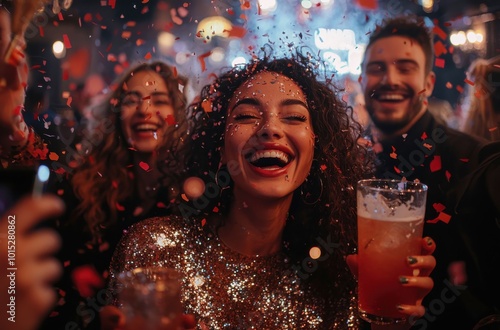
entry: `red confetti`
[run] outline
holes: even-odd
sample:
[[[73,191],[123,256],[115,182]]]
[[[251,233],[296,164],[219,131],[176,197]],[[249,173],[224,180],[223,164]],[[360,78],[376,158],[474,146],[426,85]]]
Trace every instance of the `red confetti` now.
[[[445,210],[446,208],[446,206],[440,203],[433,203],[433,205],[432,205],[436,212],[441,212]]]
[[[445,60],[440,58],[436,58],[435,61],[435,66],[439,68],[444,68],[445,66]]]
[[[441,157],[436,155],[433,159],[430,164],[430,168],[431,172],[435,172],[440,170],[442,166],[441,161]]]
[[[359,7],[363,9],[370,10],[374,10],[378,9],[378,0],[357,0],[356,2]]]
[[[115,203],[115,206],[118,211],[124,211],[125,209],[125,207],[118,203]]]
[[[435,56],[438,57],[444,54],[447,54],[447,50],[445,45],[440,41],[437,41],[434,45]]]
[[[175,122],[175,117],[173,115],[169,115],[165,118],[165,122],[169,125],[174,125],[176,121]]]
[[[440,212],[438,216],[435,219],[431,220],[427,220],[427,223],[437,223],[438,221],[442,221],[447,224],[448,224],[451,219],[451,216],[446,213],[442,212]]]
[[[44,30],[42,26],[39,26],[39,31],[40,37],[44,37],[45,35],[44,34]]]
[[[423,132],[421,136],[422,141],[423,140],[426,140],[428,137],[426,133],[427,132]]]
[[[446,178],[449,183],[451,177],[451,173],[450,172],[446,170],[445,173]]]
[[[206,225],[206,221],[207,222],[205,218],[204,219],[203,218],[201,222],[202,226],[202,227]]]
[[[392,150],[391,154],[390,152],[390,157],[394,159],[397,159],[397,153],[395,152],[396,150],[397,149],[393,146],[391,146]]]
[[[457,84],[456,88],[459,93],[463,93],[464,90],[462,86],[458,85]]]
[[[394,169],[396,173],[400,174],[401,172],[401,171],[398,167],[394,166]]]
[[[447,35],[440,27],[436,26],[433,29],[434,34],[438,36],[439,38],[443,40],[447,40]]]
[[[90,297],[94,294],[97,289],[104,287],[104,282],[97,272],[93,267],[87,265],[85,266],[81,266],[77,268],[72,272],[71,276],[74,283],[78,291],[82,297]]]
[[[116,1],[117,0],[109,0],[108,3],[109,6],[113,9],[115,9]]]
[[[241,8],[242,10],[246,10],[251,8],[250,1],[243,1],[242,5],[241,3]]]
[[[491,133],[492,132],[498,129],[498,127],[492,127],[488,129]]]
[[[321,171],[323,171],[324,172],[327,168],[328,167],[324,164],[323,163],[320,167]]]
[[[141,161],[139,164],[139,165],[144,171],[148,171],[150,168],[148,164],[144,162]]]
[[[198,56],[198,59],[200,63],[202,70],[202,72],[206,71],[206,67],[205,58],[211,55],[212,52],[210,51]]]
[[[229,32],[229,37],[242,38],[246,35],[247,31],[244,27],[238,26],[233,26],[231,30],[230,31],[226,31],[226,30],[223,32]]]
[[[163,208],[166,209],[167,207],[163,202],[159,202],[155,205],[159,208]]]
[[[72,47],[70,40],[67,34],[63,34],[63,42],[66,49],[71,49]]]
[[[459,159],[459,160],[465,163],[469,162],[469,159],[467,158],[463,158]]]
[[[472,86],[474,86],[474,82],[466,78],[465,80],[464,78],[464,82]]]
[[[453,85],[451,82],[447,82],[445,86],[446,86],[446,88],[450,89],[454,86]]]
[[[54,152],[50,152],[49,157],[49,159],[53,161],[57,161],[59,159],[59,155],[56,155],[58,154]]]
[[[148,60],[152,58],[152,54],[149,52],[143,57],[147,60]]]

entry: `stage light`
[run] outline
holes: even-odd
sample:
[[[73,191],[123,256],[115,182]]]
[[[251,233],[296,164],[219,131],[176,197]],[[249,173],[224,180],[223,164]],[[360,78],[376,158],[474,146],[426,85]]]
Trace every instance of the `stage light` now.
[[[227,19],[221,16],[210,16],[212,17],[207,17],[201,20],[198,25],[197,30],[197,35],[201,38],[203,38],[206,42],[210,42],[212,37],[217,36],[224,37],[228,37],[231,30],[232,26],[231,22]]]

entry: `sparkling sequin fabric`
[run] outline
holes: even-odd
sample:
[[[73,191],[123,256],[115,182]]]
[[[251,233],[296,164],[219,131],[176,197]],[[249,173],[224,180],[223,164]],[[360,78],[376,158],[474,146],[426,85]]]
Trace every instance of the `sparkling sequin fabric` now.
[[[353,299],[347,302],[348,307],[341,311],[335,309],[335,305],[314,292],[312,286],[304,282],[290,267],[287,257],[282,253],[269,256],[247,257],[233,251],[226,247],[219,239],[211,226],[198,224],[198,220],[187,220],[174,216],[152,218],[133,225],[123,237],[116,250],[111,264],[110,283],[113,293],[117,273],[121,271],[147,266],[165,266],[177,269],[183,275],[183,302],[186,313],[194,314],[201,329],[350,329],[357,328],[357,322],[354,315]]]

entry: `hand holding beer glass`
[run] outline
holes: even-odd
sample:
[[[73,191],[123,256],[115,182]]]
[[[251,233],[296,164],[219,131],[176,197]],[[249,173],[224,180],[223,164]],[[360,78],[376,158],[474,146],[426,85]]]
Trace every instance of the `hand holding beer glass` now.
[[[426,202],[427,186],[418,182],[370,179],[358,181],[357,190],[358,236],[358,301],[360,316],[367,321],[374,324],[392,324],[406,321],[406,317],[398,310],[397,306],[403,304],[414,305],[420,296],[417,287],[402,287],[401,276],[415,276],[414,271],[408,264],[408,256],[421,255],[422,243],[422,235]]]

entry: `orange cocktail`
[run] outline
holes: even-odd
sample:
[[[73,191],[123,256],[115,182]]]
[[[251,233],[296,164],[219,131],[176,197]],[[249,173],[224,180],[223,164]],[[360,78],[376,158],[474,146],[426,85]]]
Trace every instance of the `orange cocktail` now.
[[[398,311],[396,306],[402,304],[415,305],[417,298],[416,289],[402,286],[399,280],[400,276],[413,276],[413,270],[408,266],[407,257],[421,254],[421,240],[425,210],[426,186],[419,183],[405,182],[403,186],[400,181],[383,180],[362,180],[358,185],[358,252],[359,256],[358,277],[358,304],[361,317],[367,321],[379,324],[385,324],[401,322],[405,320],[405,316]]]

